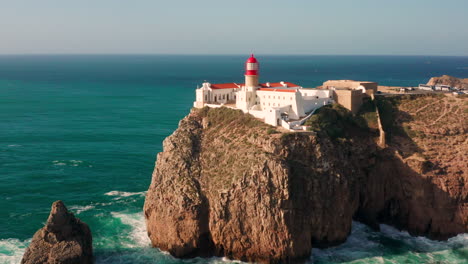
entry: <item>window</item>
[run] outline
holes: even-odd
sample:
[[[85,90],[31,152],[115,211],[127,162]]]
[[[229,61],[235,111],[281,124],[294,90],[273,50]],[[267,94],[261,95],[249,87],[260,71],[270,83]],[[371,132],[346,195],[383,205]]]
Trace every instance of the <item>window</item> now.
[[[285,100],[285,96],[283,96],[283,100]]]
[[[248,70],[258,70],[258,64],[256,63],[247,63],[246,68]]]
[[[207,101],[207,95],[205,95],[205,101]]]

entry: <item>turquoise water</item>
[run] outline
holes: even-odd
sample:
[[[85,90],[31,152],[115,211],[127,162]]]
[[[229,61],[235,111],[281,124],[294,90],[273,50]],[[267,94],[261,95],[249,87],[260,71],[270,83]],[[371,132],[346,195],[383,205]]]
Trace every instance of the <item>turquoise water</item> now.
[[[52,201],[61,199],[76,215],[89,224],[92,230],[97,263],[224,263],[229,261],[217,258],[181,261],[150,247],[141,212],[145,192],[150,182],[156,154],[162,150],[162,140],[176,128],[179,120],[188,113],[194,99],[194,88],[204,80],[212,82],[242,82],[242,68],[246,56],[0,56],[0,194],[0,263],[18,263],[31,237],[46,221]],[[309,56],[258,56],[261,64],[261,79],[265,81],[290,81],[306,87],[313,87],[329,79],[359,79],[377,81],[384,85],[415,85],[427,81],[430,77],[445,74],[468,78],[468,57]],[[446,242],[437,242],[422,238],[415,238],[384,225],[383,232],[373,232],[360,223],[354,223],[352,236],[341,246],[325,250],[315,250],[311,258],[316,263],[468,263],[468,234],[460,235]]]

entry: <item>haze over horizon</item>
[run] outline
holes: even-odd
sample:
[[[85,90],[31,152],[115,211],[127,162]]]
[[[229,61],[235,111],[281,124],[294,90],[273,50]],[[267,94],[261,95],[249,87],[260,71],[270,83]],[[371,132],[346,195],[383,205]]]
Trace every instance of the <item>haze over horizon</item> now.
[[[180,2],[142,0],[137,2],[125,0],[103,0],[98,2],[87,0],[76,2],[54,0],[34,1],[0,1],[0,37],[0,54],[245,54],[253,52],[257,54],[310,55],[421,55],[468,56],[468,20],[464,19],[468,4],[467,0],[450,0],[446,1],[426,0],[403,1],[397,0],[389,2],[371,0],[351,1],[330,0],[326,2],[299,0],[286,2],[277,0],[268,1],[264,0],[253,1],[241,0],[233,2],[209,0]]]

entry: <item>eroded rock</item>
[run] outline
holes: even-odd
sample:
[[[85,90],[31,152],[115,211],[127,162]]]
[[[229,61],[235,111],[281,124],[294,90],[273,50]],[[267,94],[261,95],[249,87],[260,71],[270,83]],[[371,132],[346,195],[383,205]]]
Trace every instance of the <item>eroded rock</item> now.
[[[345,138],[333,139],[310,132],[267,134],[268,126],[238,111],[220,108],[195,110],[181,121],[177,130],[163,142],[164,151],[159,153],[144,207],[148,233],[153,246],[169,252],[176,257],[211,256],[220,256],[247,261],[274,263],[293,263],[309,258],[312,247],[327,247],[343,243],[350,233],[352,220],[356,219],[376,228],[383,222],[408,231],[412,234],[444,239],[468,230],[466,186],[464,181],[450,182],[454,175],[432,178],[431,174],[421,175],[422,167],[425,171],[433,169],[415,163],[426,161],[415,159],[404,159],[394,145],[384,149],[377,146],[376,141],[367,131],[349,131]]]
[[[87,224],[86,224],[69,212],[62,201],[57,201],[52,204],[51,212],[44,227],[40,229],[35,233],[29,246],[26,250],[21,263],[24,264],[37,264],[41,263],[54,264],[86,264],[93,263],[92,240],[91,232]]]

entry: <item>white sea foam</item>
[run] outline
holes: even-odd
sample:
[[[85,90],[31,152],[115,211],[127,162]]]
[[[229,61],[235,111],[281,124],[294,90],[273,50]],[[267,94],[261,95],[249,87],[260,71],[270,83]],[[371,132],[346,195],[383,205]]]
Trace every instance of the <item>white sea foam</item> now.
[[[15,144],[12,144],[8,145],[8,147],[20,147],[23,145]]]
[[[85,162],[81,160],[54,160],[52,163],[56,166],[71,166],[76,167],[81,165]]]
[[[146,191],[138,192],[133,192],[115,191],[111,191],[106,193],[103,195],[110,196],[122,197],[139,196],[144,196],[146,193]]]
[[[22,241],[21,241],[17,239],[3,239],[1,240],[0,241],[0,264],[15,264],[20,263],[21,260],[25,250],[27,246],[30,242],[30,240]]]
[[[393,227],[386,225],[380,225],[381,233],[386,236],[404,242],[412,247],[422,251],[429,251],[433,252],[438,251],[448,250],[455,247],[466,247],[468,250],[468,234],[460,234],[445,241],[438,241],[429,239],[425,237],[419,236],[412,237],[408,232],[404,231],[400,231]]]
[[[87,205],[85,206],[70,206],[69,209],[73,212],[77,214],[79,214],[85,211],[87,211],[95,208],[95,206],[91,205]]]
[[[339,246],[322,250],[313,248],[310,264],[315,260],[319,260],[319,262],[346,263],[400,263],[405,262],[410,259],[410,263],[466,263],[466,260],[462,260],[459,255],[453,253],[453,249],[462,249],[468,251],[468,234],[461,234],[446,241],[436,241],[423,237],[413,237],[404,231],[400,231],[388,225],[380,225],[381,232],[377,232],[358,222],[353,222],[352,232],[345,243]],[[394,243],[398,244],[395,249],[401,252],[398,254],[388,254],[388,250],[393,246],[386,243]]]
[[[78,166],[84,162],[80,160],[70,160],[71,167],[72,166],[76,166],[74,167]]]
[[[66,166],[67,164],[63,162],[56,160],[54,160],[53,163],[55,166]]]
[[[132,241],[132,243],[127,243],[125,246],[129,248],[148,247],[150,246],[150,241],[146,230],[146,226],[144,218],[143,213],[126,214],[124,213],[112,212],[111,214],[112,216],[121,220],[123,224],[130,226],[132,230],[131,230],[129,234]]]

